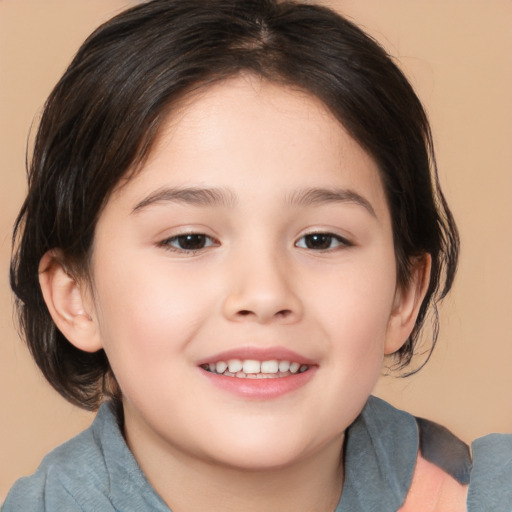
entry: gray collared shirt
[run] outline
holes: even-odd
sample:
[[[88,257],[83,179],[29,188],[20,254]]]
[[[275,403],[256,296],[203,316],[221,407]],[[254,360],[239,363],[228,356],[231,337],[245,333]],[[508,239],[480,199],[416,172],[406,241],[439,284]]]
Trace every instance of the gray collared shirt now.
[[[144,511],[171,512],[168,507],[148,482],[125,442],[110,404],[103,404],[91,427],[47,455],[34,475],[18,480],[9,493],[1,512],[140,512]],[[403,504],[411,482],[419,446],[418,428],[415,418],[407,413],[396,409],[378,398],[370,397],[362,413],[347,430],[345,448],[345,478],[342,496],[335,512],[395,512]],[[512,436],[485,437],[475,443],[475,465],[471,478],[468,502],[468,512],[499,511],[512,512]],[[497,457],[503,463],[497,464]],[[501,474],[496,473],[497,466]]]

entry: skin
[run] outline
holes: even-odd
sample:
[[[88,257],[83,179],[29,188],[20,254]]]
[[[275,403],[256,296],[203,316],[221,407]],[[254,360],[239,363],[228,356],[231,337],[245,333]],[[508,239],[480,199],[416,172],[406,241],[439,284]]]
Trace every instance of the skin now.
[[[126,440],[147,478],[173,511],[232,510],[333,511],[341,493],[343,480],[341,460],[344,432],[361,411],[381,371],[384,356],[398,350],[411,332],[428,280],[428,257],[416,264],[409,286],[398,290],[390,215],[376,164],[315,97],[246,75],[204,89],[168,120],[151,155],[141,172],[114,192],[101,215],[96,228],[90,278],[92,288],[66,274],[53,252],[44,256],[41,286],[54,320],[70,341],[83,350],[94,351],[104,347],[123,393]],[[266,399],[243,396],[215,386],[199,365],[225,350],[288,348],[311,362],[309,380],[293,391]],[[183,249],[181,234],[205,234],[195,251]],[[174,193],[186,188],[216,189],[214,202],[193,194]],[[312,188],[338,192],[336,198],[317,192],[314,201],[306,192]],[[319,245],[311,233],[328,233]]]

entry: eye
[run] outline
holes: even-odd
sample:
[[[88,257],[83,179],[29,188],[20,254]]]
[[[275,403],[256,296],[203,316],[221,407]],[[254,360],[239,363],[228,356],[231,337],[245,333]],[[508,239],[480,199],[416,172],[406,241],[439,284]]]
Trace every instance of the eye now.
[[[159,243],[159,245],[172,250],[186,252],[195,252],[209,247],[218,245],[218,243],[210,237],[204,234],[198,233],[188,233],[174,236],[166,239]]]
[[[302,237],[296,242],[296,246],[302,248],[323,251],[335,249],[339,247],[351,247],[353,244],[341,236],[330,233],[325,233],[319,232],[317,233],[311,233]]]

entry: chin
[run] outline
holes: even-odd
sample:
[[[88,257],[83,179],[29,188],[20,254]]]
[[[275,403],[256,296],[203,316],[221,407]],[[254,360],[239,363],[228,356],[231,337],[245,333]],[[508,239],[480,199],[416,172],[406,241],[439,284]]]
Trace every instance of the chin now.
[[[309,440],[293,438],[288,431],[285,435],[283,432],[271,434],[267,430],[267,435],[254,435],[248,432],[244,434],[231,435],[223,438],[216,437],[217,441],[214,452],[209,450],[208,458],[214,463],[240,471],[248,472],[275,471],[291,467],[304,461],[323,448],[316,442],[312,444]]]
[[[233,454],[228,454],[224,453],[221,457],[215,459],[214,462],[219,465],[229,468],[235,471],[248,473],[253,472],[263,472],[267,473],[281,470],[292,467],[300,462],[303,458],[298,453],[262,453],[261,449],[255,452],[249,451],[244,453],[240,452]]]

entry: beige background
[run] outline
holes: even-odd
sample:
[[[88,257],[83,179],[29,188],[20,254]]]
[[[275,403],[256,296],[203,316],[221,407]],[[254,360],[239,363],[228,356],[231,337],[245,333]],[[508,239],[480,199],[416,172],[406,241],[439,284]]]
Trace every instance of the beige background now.
[[[442,310],[442,330],[434,357],[421,373],[404,381],[386,377],[378,386],[377,394],[412,412],[442,422],[467,441],[491,431],[512,431],[512,194],[512,102],[511,98],[512,82],[512,0],[332,0],[328,3],[356,20],[397,56],[424,102],[431,117],[438,153],[441,180],[460,227],[462,239],[462,258],[454,292]],[[11,226],[25,192],[24,160],[27,132],[40,111],[45,98],[83,39],[96,25],[133,3],[126,0],[0,0],[0,393],[0,501],[17,477],[33,472],[46,452],[89,424],[93,416],[68,405],[44,382],[14,330],[7,276]]]

